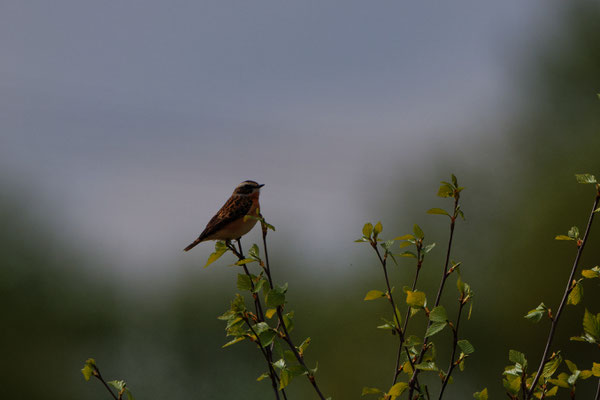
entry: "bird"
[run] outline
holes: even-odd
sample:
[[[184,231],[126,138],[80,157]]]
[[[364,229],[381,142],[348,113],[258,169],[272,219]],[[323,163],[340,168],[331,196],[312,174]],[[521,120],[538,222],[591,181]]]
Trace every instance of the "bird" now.
[[[208,223],[198,238],[183,250],[187,252],[200,243],[209,240],[223,240],[228,241],[240,238],[251,230],[257,222],[257,218],[244,218],[248,215],[256,216],[259,209],[259,200],[260,190],[264,185],[251,180],[246,180],[237,186],[230,197],[216,214],[212,218]]]

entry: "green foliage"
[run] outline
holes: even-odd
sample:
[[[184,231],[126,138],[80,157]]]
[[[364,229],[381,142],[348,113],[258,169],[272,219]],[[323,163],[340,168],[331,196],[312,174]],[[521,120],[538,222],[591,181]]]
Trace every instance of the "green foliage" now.
[[[474,399],[479,400],[488,400],[488,392],[487,388],[484,388],[481,392],[477,392],[473,394]]]
[[[536,323],[540,321],[542,317],[548,313],[548,309],[543,302],[534,309],[529,311],[528,312],[524,317],[531,320]]]
[[[406,302],[409,306],[418,308],[422,308],[425,306],[426,302],[426,295],[424,292],[418,291],[406,290]]]
[[[96,366],[95,361],[93,358],[88,358],[85,363],[83,369],[82,367],[81,371],[86,381],[90,381],[89,380],[96,370]]]
[[[578,183],[587,184],[596,184],[597,182],[595,176],[590,174],[576,174],[575,176]]]
[[[229,250],[224,241],[216,241],[215,244],[215,250],[209,257],[204,267],[205,268],[216,261],[225,253]]]

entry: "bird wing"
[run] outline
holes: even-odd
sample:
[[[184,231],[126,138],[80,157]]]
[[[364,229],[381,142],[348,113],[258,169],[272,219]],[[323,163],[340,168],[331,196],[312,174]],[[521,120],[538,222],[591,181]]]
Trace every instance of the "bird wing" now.
[[[253,202],[251,198],[247,196],[232,196],[209,222],[204,230],[200,235],[198,239],[201,241],[205,238],[218,231],[230,223],[247,215],[251,209]]]

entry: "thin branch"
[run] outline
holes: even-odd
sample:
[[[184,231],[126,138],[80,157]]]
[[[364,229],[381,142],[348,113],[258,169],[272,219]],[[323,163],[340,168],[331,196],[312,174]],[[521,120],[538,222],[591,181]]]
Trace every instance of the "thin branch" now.
[[[418,240],[416,245],[417,249],[417,260],[416,271],[414,279],[411,290],[415,291],[421,267],[422,267],[423,259],[421,253],[422,241]],[[404,340],[401,340],[398,350],[397,354],[396,365],[396,370],[394,376],[393,384],[395,384],[400,373],[400,361]],[[407,310],[406,315],[402,329],[403,334],[406,335],[408,324],[410,317],[411,310],[411,306],[408,306]],[[410,364],[414,371],[414,364],[411,356],[407,349],[405,348],[406,353]]]
[[[291,338],[284,321],[282,310],[283,310],[283,306],[277,306],[277,314],[283,333],[283,339],[288,345],[299,363],[307,372],[307,377],[320,399],[325,400],[325,398],[319,388],[314,375],[308,368],[305,363],[302,355],[298,351]],[[274,287],[270,267],[266,237],[267,235],[267,228],[262,220],[261,222],[262,230],[263,246],[265,257],[265,262],[263,266],[271,289]]]
[[[595,400],[600,400],[600,378],[599,380],[597,390],[595,397]]]
[[[264,322],[265,320],[259,296],[254,292],[255,286],[246,264],[242,264],[244,271],[250,282],[252,295],[254,300],[256,315],[259,322]],[[273,363],[272,346],[267,346],[265,349],[265,356],[269,369],[269,373],[272,383],[272,385],[275,390],[276,398],[279,399],[279,395],[277,390],[279,378],[272,366]],[[232,245],[230,241],[225,242],[228,247],[240,261],[246,259],[241,245],[241,239],[237,238],[238,250]],[[288,400],[284,389],[282,387],[281,392],[285,400]]]
[[[460,196],[458,192],[454,194],[454,204],[453,213],[450,217],[451,222],[450,225],[450,231],[446,255],[443,272],[433,309],[439,305],[439,304],[445,283],[449,275],[448,270],[455,226],[456,219],[458,215],[459,205],[458,205]],[[415,383],[419,373],[419,369],[415,369],[409,383],[409,394],[408,398],[411,399],[414,392]],[[421,363],[427,348],[428,338],[424,339],[423,347],[419,355],[417,363]],[[428,320],[426,331],[431,326],[431,320]]]
[[[112,390],[105,380],[103,378],[100,372],[100,371],[96,365],[92,366],[94,367],[93,376],[94,376],[101,381],[104,386],[115,400],[118,400],[118,397],[114,394]]]
[[[456,352],[458,345],[458,334],[460,323],[462,311],[466,303],[464,296],[465,295],[461,295],[459,302],[459,307],[457,316],[456,321],[456,325],[453,329],[453,348],[451,357],[447,371],[443,381],[440,393],[438,399],[441,400],[445,389],[452,373],[457,364],[455,360]]]
[[[528,392],[526,392],[524,398],[527,400],[531,398],[540,377],[550,349],[558,322],[563,309],[567,301],[568,296],[572,289],[572,283],[591,228],[596,209],[600,200],[600,188],[597,188],[597,192],[588,221],[584,235],[580,242],[577,243],[578,247],[577,252],[569,278],[561,301],[557,311],[552,320],[550,329],[544,351],[536,374]]]
[[[274,390],[276,399],[279,399],[279,395],[278,386],[279,378],[276,373],[272,365],[272,358],[271,354],[268,350],[268,346],[266,349],[263,345],[258,335],[247,318],[243,318],[245,322],[253,334],[256,338],[257,343],[264,357],[267,362],[269,369],[269,375],[271,378],[273,390]]]

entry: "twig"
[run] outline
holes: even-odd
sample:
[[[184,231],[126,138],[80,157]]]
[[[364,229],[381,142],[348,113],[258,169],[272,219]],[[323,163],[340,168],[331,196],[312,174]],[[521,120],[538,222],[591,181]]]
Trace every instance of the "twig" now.
[[[600,378],[599,380],[597,390],[595,397],[595,400],[600,400]]]
[[[270,352],[268,346],[266,349],[263,345],[258,335],[252,326],[247,317],[245,317],[244,321],[247,325],[253,334],[256,338],[257,343],[261,351],[267,362],[269,369],[269,374],[271,378],[273,390],[274,390],[276,399],[279,399],[279,394],[278,387],[277,383],[279,382],[279,378],[276,373],[272,365],[272,356]],[[285,399],[285,393],[284,396]]]
[[[387,254],[382,257],[377,245],[377,241],[373,239],[370,244],[375,251],[382,266],[384,274],[387,290],[387,296],[393,311],[396,326],[395,329],[398,333],[399,341],[398,349],[392,385],[395,384],[400,372],[400,360],[403,347],[405,340],[405,334],[410,314],[410,306],[408,309],[403,329],[400,325],[400,321],[397,308],[394,301],[387,271]],[[414,371],[414,364],[411,356],[407,349],[405,349],[407,354],[409,362]],[[418,264],[417,271],[413,285],[413,291],[416,286],[420,264]],[[417,245],[418,257],[420,256],[420,247]]]
[[[525,394],[524,399],[527,400],[531,398],[540,377],[550,349],[558,321],[568,297],[573,288],[572,284],[574,276],[578,267],[579,261],[587,240],[590,231],[594,216],[600,200],[600,188],[597,188],[597,192],[588,221],[584,235],[580,242],[577,243],[578,247],[577,252],[569,278],[561,301],[557,311],[552,320],[550,329],[544,351],[536,374],[529,389]]]
[[[449,365],[446,374],[442,383],[440,394],[438,399],[441,400],[445,389],[449,380],[453,370],[457,364],[455,361],[456,352],[458,345],[458,334],[462,311],[466,303],[467,299],[465,299],[464,294],[461,294],[461,298],[459,300],[459,307],[456,322],[456,326],[451,326],[453,330],[453,348],[451,357]]]
[[[453,213],[450,217],[451,222],[450,225],[450,232],[446,255],[443,272],[433,309],[439,305],[445,283],[449,275],[448,271],[454,231],[456,219],[458,215],[460,193],[455,191],[454,196],[454,204]],[[414,392],[415,383],[419,373],[419,369],[414,369],[413,374],[409,382],[409,393],[408,398],[411,399]],[[417,360],[417,364],[421,362],[427,348],[428,338],[425,338],[422,349]],[[431,326],[431,320],[428,320],[426,331]]]
[[[110,387],[103,378],[100,372],[100,371],[96,365],[93,365],[94,370],[93,371],[93,376],[100,380],[104,386],[115,400],[119,400],[118,398],[113,392]]]
[[[291,338],[284,321],[282,310],[283,310],[283,306],[277,306],[277,315],[284,334],[283,339],[288,345],[299,363],[307,372],[307,377],[320,399],[325,400],[325,398],[319,388],[314,375],[308,368],[305,363],[302,355],[298,351]],[[262,230],[263,245],[265,257],[264,269],[271,289],[273,289],[273,280],[271,274],[268,252],[266,237],[267,235],[267,228],[262,220],[261,222]]]
[[[279,399],[278,388],[279,377],[278,377],[276,372],[272,366],[273,362],[272,345],[265,348],[259,345],[264,352],[263,354],[267,362],[269,369],[269,373],[275,393],[276,398]],[[254,291],[255,288],[252,276],[249,271],[246,264],[242,264],[244,271],[250,282],[252,295],[254,300],[257,318],[259,322],[264,322],[265,320],[259,296]],[[226,241],[226,245],[240,261],[245,259],[241,244],[241,239],[237,238],[238,250],[232,245],[230,241]],[[282,387],[281,392],[283,397],[287,400],[287,397],[284,389]],[[252,327],[249,328],[253,331]]]

